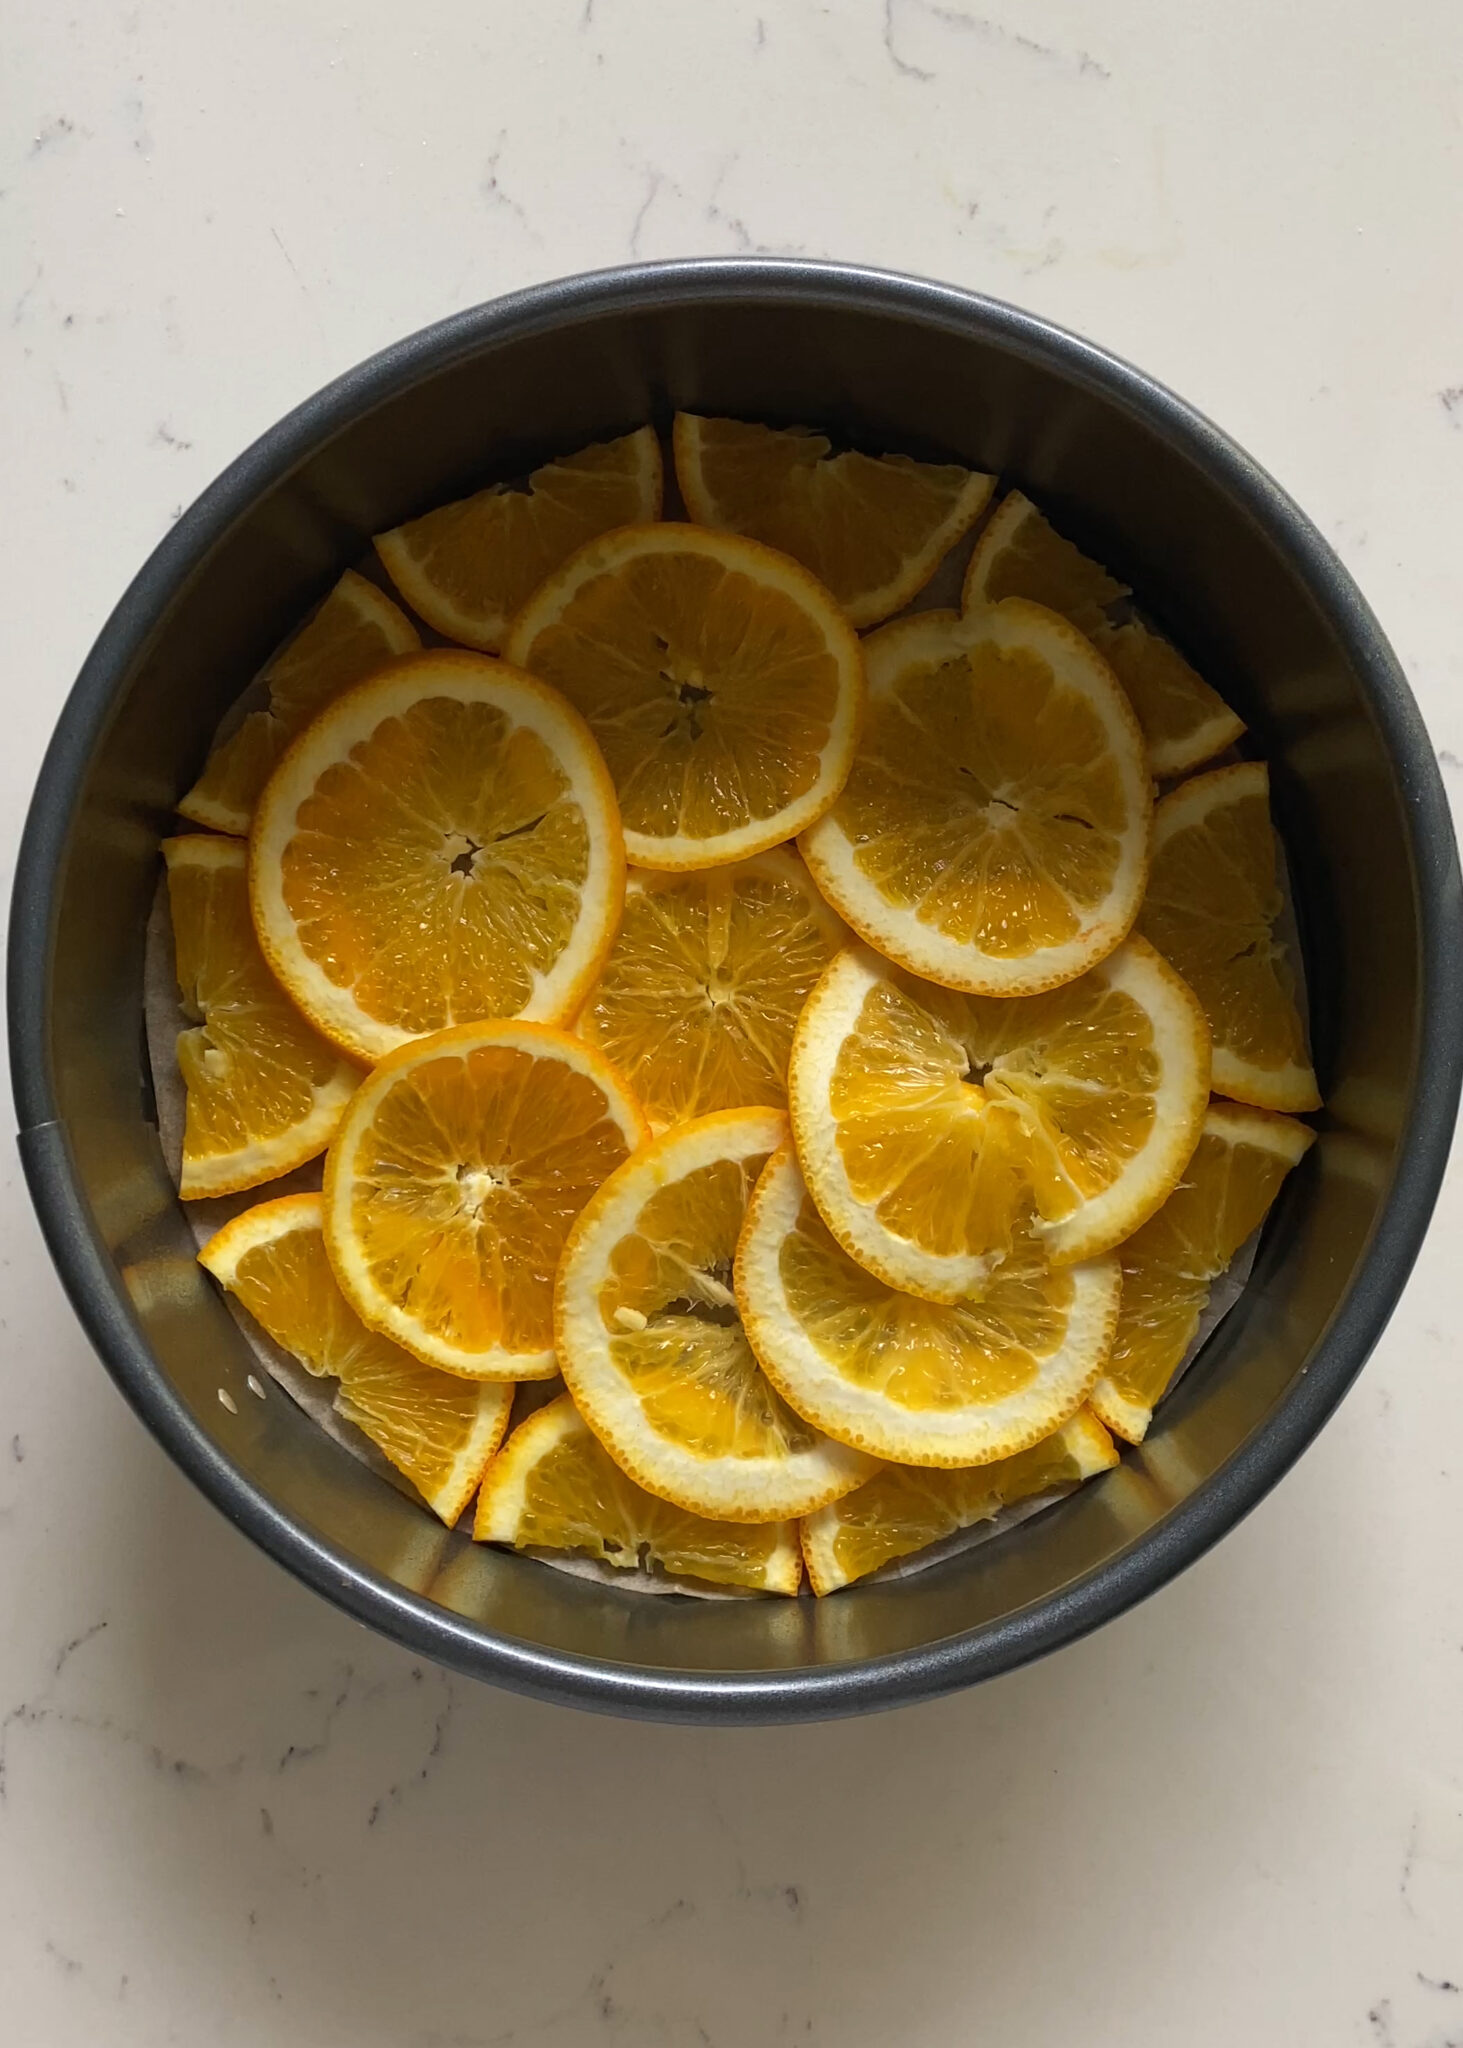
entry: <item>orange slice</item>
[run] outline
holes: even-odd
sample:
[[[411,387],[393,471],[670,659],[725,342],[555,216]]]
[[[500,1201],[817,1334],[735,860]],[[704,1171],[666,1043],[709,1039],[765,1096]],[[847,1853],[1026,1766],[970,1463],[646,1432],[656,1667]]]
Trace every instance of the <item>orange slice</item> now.
[[[884,628],[864,644],[871,692],[866,729],[845,788],[827,815],[803,835],[801,847],[818,887],[848,923],[877,949],[906,968],[951,987],[995,995],[1027,994],[1075,977],[1119,945],[1136,917],[1146,878],[1152,802],[1141,736],[1126,699],[1087,641],[1056,615],[1017,598],[962,618],[951,612],[926,612]]]
[[[1209,772],[1182,785],[1160,803],[1155,820],[1153,872],[1140,921],[1142,931],[1188,981],[1204,1008],[1213,1034],[1213,1089],[1224,1095],[1275,1111],[1311,1111],[1321,1106],[1286,950],[1275,929],[1283,910],[1266,764],[1255,761]]]
[[[236,835],[247,834],[257,799],[290,739],[328,702],[381,669],[389,660],[421,646],[416,629],[391,599],[361,575],[347,570],[313,616],[263,670],[260,680],[269,690],[268,707],[248,713],[227,739],[214,747],[197,782],[178,804],[179,813],[197,824]]]
[[[369,1061],[410,1040],[455,1024],[496,1017],[558,1022],[571,1018],[597,975],[612,941],[623,898],[623,857],[612,790],[597,750],[578,715],[542,684],[487,657],[440,649],[411,657],[335,702],[293,744],[259,801],[251,839],[251,894],[256,927],[268,962],[305,1014],[335,1043]]]
[[[1143,1439],[1153,1412],[1194,1339],[1214,1281],[1264,1219],[1285,1177],[1314,1142],[1314,1131],[1290,1118],[1218,1101],[1211,1106],[1200,1141],[1179,1185],[1160,1210],[1119,1249],[1124,1281],[1121,1308],[1112,1351],[1091,1398],[1093,1408],[1110,1429],[1134,1444]]]
[[[817,1208],[848,1254],[893,1287],[945,1302],[976,1294],[1024,1237],[1031,1235],[1056,1264],[1089,1258],[1122,1241],[1168,1197],[1197,1142],[1209,1096],[1208,1036],[1200,1009],[1182,980],[1142,940],[1132,940],[1082,979],[1040,996],[1007,1000],[965,996],[908,978],[861,947],[839,954],[810,994],[795,1035],[789,1074],[790,1106],[799,1159]]]
[[[1171,643],[1138,620],[1108,626],[1096,636],[1095,643],[1116,674],[1134,708],[1145,737],[1150,771],[1158,779],[1182,776],[1235,745],[1245,732],[1244,722],[1200,676]]]
[[[521,1422],[492,1466],[479,1497],[474,1534],[478,1540],[505,1543],[517,1548],[577,1553],[628,1571],[647,1565],[673,1576],[788,1595],[798,1592],[802,1569],[795,1522],[756,1524],[713,1520],[686,1512],[645,1491],[620,1470],[579,1415],[570,1396],[563,1395]]]
[[[664,1134],[611,1176],[580,1215],[565,1245],[556,1287],[555,1326],[561,1371],[583,1417],[622,1470],[649,1491],[693,1513],[728,1521],[777,1522],[808,1512],[871,1476],[871,1460],[823,1437],[793,1412],[763,1377],[742,1327],[732,1286],[732,1263],[750,1189],[768,1156],[786,1136],[786,1119],[774,1110],[742,1108],[707,1116]]]
[[[620,932],[576,1028],[626,1074],[633,1074],[640,1102],[653,1125],[662,1127],[719,1109],[750,1105],[785,1106],[787,1060],[797,1016],[810,989],[847,935],[796,858],[779,848],[740,863],[686,875],[631,871]]]
[[[1112,1340],[1121,1279],[1113,1256],[1055,1270],[1029,1245],[1004,1265],[980,1298],[939,1305],[897,1291],[854,1262],[829,1233],[806,1191],[790,1146],[771,1159],[752,1197],[736,1258],[735,1290],[746,1334],[766,1377],[795,1411],[839,1442],[900,1464],[959,1467],[1005,1458],[1048,1436],[1077,1411],[1097,1377]]]
[[[337,1378],[336,1411],[362,1430],[448,1526],[454,1524],[471,1498],[506,1429],[512,1398],[511,1385],[457,1379],[423,1364],[361,1323],[342,1295],[328,1263],[322,1235],[322,1202],[315,1193],[267,1201],[242,1213],[211,1238],[198,1255],[201,1263],[249,1312],[271,1338],[313,1374]]]
[[[996,479],[953,464],[921,463],[899,454],[873,458],[855,451],[834,455],[826,435],[805,428],[777,429],[735,420],[681,413],[674,422],[674,451],[677,479],[691,517],[704,526],[734,530],[775,547],[802,563],[832,592],[855,627],[870,627],[901,609],[928,583],[942,559],[985,509]]]
[[[187,1096],[179,1194],[186,1200],[242,1191],[282,1175],[324,1151],[360,1078],[360,1072],[312,1029],[276,984],[261,953],[250,918],[245,849],[241,842],[210,835],[185,835],[163,841],[179,987],[190,1026],[177,1039],[177,1057]]]
[[[1053,1264],[1071,1264],[1117,1245],[1167,1199],[1198,1141],[1209,1094],[1209,1036],[1195,997],[1144,940],[1131,940],[1079,981],[1019,999],[965,995],[914,980],[860,947],[841,952],[806,1001],[789,1064],[789,1101],[802,1174],[838,1244],[891,1287],[939,1301],[977,1294],[1022,1240],[1032,1236]]]
[[[490,653],[500,650],[510,619],[535,588],[579,546],[606,529],[659,517],[662,499],[662,456],[654,429],[648,426],[626,436],[548,462],[530,476],[525,490],[498,485],[441,507],[376,537],[376,551],[399,591],[423,619],[448,638]]]
[[[638,1108],[608,1064],[568,1033],[529,1023],[465,1025],[404,1046],[380,1063],[361,1086],[331,1149],[326,1165],[324,1227],[329,1258],[343,1292],[362,1320],[428,1364],[474,1379],[527,1379],[553,1374],[552,1288],[556,1264],[570,1226],[597,1187],[648,1135]]]
[[[814,821],[835,799],[851,764],[865,694],[859,643],[831,595],[794,561],[750,539],[679,524],[627,527],[588,544],[548,579],[516,618],[507,643],[508,658],[554,685],[582,712],[604,753],[618,795],[630,861],[656,869],[701,868],[741,859],[786,839]]]
[[[1002,499],[980,535],[966,573],[961,603],[966,610],[997,603],[1012,595],[1026,598],[1059,613],[1089,638],[1106,626],[1110,607],[1130,594],[1128,588],[1056,531],[1022,492],[1012,490]]]
[[[1157,778],[1182,775],[1234,744],[1244,732],[1244,723],[1165,638],[1138,621],[1114,624],[1109,611],[1130,595],[1129,589],[1053,529],[1036,507],[1021,492],[1011,492],[1001,503],[981,535],[967,572],[962,602],[968,610],[1014,596],[1029,598],[1061,614],[1093,641],[1115,671],[1133,705],[1146,742],[1149,768]]]
[[[1021,1503],[1061,1494],[1119,1463],[1110,1435],[1088,1410],[1081,1410],[1048,1438],[1013,1457],[975,1468],[942,1470],[887,1467],[864,1486],[802,1521],[801,1538],[810,1583],[815,1594],[827,1595],[899,1558],[911,1555]]]

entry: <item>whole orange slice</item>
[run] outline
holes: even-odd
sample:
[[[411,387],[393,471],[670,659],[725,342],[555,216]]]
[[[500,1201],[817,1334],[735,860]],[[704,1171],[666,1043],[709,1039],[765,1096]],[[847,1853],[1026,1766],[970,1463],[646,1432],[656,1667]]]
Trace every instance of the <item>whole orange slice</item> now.
[[[905,1465],[963,1467],[1005,1458],[1046,1437],[1074,1414],[1094,1383],[1111,1344],[1121,1282],[1114,1256],[1054,1270],[1030,1244],[1005,1264],[977,1298],[937,1304],[895,1290],[854,1261],[833,1238],[808,1195],[790,1146],[770,1160],[752,1196],[736,1256],[736,1297],[747,1337],[766,1377],[791,1408],[841,1444]]]
[[[871,945],[912,971],[951,987],[994,995],[1027,994],[1075,977],[1121,944],[1137,913],[1147,872],[1152,800],[1141,735],[1122,691],[1087,641],[1053,612],[1015,598],[962,618],[951,612],[925,612],[882,629],[864,644],[871,692],[866,728],[845,787],[828,812],[799,842],[810,870],[828,901]]]
[[[645,868],[678,869],[715,866],[760,852],[808,826],[835,800],[851,763],[864,701],[863,665],[857,638],[830,593],[789,557],[738,535],[670,523],[626,528],[588,544],[546,580],[515,621],[507,643],[508,658],[552,684],[582,713],[604,754],[619,800],[629,860]]]
[[[355,1096],[326,1161],[323,1220],[327,1250],[340,1287],[361,1320],[430,1365],[474,1379],[530,1379],[553,1375],[553,1283],[560,1252],[571,1225],[601,1184],[648,1136],[641,1113],[618,1076],[596,1053],[561,1030],[526,1023],[487,1023],[456,1028],[403,1046],[376,1066]]]
[[[624,862],[613,792],[594,742],[573,709],[542,684],[487,657],[440,649],[411,657],[332,704],[293,744],[260,798],[251,836],[251,898],[260,944],[284,987],[322,1032],[359,1057],[372,1060],[415,1037],[477,1019],[509,1016],[556,1023],[574,1015],[612,942],[623,896]]]
[[[647,1146],[606,1181],[578,1218],[565,1246],[556,1285],[555,1326],[560,1366],[579,1411],[618,1465],[645,1489],[689,1512],[727,1521],[778,1522],[812,1510],[870,1476],[874,1465],[860,1452],[831,1441],[794,1412],[765,1379],[742,1325],[732,1284],[733,1261],[748,1197],[762,1163],[786,1136],[786,1120],[772,1109],[722,1111],[678,1126]]]
[[[853,1259],[895,1287],[939,1301],[972,1296],[1031,1237],[1057,1265],[1090,1258],[1122,1241],[1167,1198],[1197,1143],[1208,1099],[1209,1037],[1199,1005],[1178,975],[1142,939],[1133,939],[1079,980],[1038,996],[1010,999],[961,995],[906,976],[862,947],[841,952],[816,984],[799,1019],[788,1073],[791,1116],[802,1172],[831,1232]]]

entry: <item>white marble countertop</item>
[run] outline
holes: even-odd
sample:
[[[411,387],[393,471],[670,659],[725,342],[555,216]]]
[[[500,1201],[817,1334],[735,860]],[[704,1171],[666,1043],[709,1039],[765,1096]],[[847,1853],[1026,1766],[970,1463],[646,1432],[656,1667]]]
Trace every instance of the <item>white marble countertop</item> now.
[[[537,1706],[443,1675],[347,1623],[249,1548],[175,1472],[114,1394],[62,1301],[8,1148],[0,1172],[4,1408],[0,1436],[0,2037],[17,2048],[489,2048],[732,2048],[1096,2044],[1096,2048],[1443,2048],[1463,2041],[1463,1367],[1456,1254],[1463,1186],[1456,1172],[1406,1299],[1354,1395],[1290,1479],[1216,1552],[1147,1606],[1055,1659],[961,1698],[851,1725],[717,1735],[619,1724]],[[251,438],[322,381],[416,325],[524,282],[639,256],[764,249],[871,260],[990,290],[1079,329],[1163,377],[1230,429],[1303,501],[1359,578],[1408,666],[1454,789],[1463,795],[1463,279],[1456,203],[1463,163],[1463,14],[1455,0],[1244,0],[1209,10],[1149,0],[729,0],[343,1],[95,0],[73,9],[13,0],[0,70],[0,384],[3,430],[0,785],[6,865],[52,719],[106,611],[172,516]]]

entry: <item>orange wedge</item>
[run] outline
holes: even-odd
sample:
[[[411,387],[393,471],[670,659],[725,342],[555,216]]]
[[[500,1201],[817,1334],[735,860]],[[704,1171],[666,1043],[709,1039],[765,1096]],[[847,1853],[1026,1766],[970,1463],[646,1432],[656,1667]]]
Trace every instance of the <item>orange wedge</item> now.
[[[1012,490],[1002,499],[980,535],[966,573],[962,597],[965,610],[997,603],[1012,595],[1026,598],[1059,613],[1090,639],[1107,625],[1110,608],[1130,594],[1128,588],[1056,531],[1022,492]]]
[[[740,421],[681,413],[674,422],[674,450],[677,478],[691,518],[706,526],[737,531],[779,549],[802,563],[832,592],[856,628],[870,627],[901,609],[928,583],[942,559],[986,508],[995,479],[953,464],[921,463],[899,454],[873,458],[855,451],[834,455],[826,435],[804,428],[776,429]]]
[[[531,1023],[465,1025],[403,1046],[376,1066],[356,1095],[326,1161],[324,1226],[327,1250],[342,1291],[362,1320],[428,1364],[475,1379],[550,1378],[554,1371],[552,1292],[555,1269],[569,1227],[599,1185],[648,1135],[641,1113],[614,1071],[593,1051],[564,1032]]]
[[[626,1074],[633,1074],[640,1103],[653,1124],[662,1127],[719,1109],[750,1105],[785,1106],[787,1058],[797,1017],[810,988],[848,935],[817,892],[801,862],[781,848],[740,863],[686,875],[631,871],[620,932],[576,1028]]]
[[[1245,730],[1243,722],[1166,639],[1135,619],[1115,624],[1111,614],[1130,594],[1129,589],[1057,532],[1023,493],[1013,491],[1003,500],[981,535],[967,572],[962,602],[968,610],[1020,595],[1060,613],[1094,642],[1116,673],[1132,704],[1145,737],[1150,772],[1164,778],[1184,774],[1234,744]]]
[[[420,647],[417,630],[390,598],[357,572],[347,571],[312,617],[265,668],[259,681],[268,687],[268,706],[250,713],[211,753],[198,781],[177,805],[182,816],[212,829],[237,835],[246,835],[259,794],[291,738],[328,702],[381,669],[390,660]]]
[[[1207,1114],[1201,1139],[1180,1184],[1157,1213],[1119,1249],[1124,1287],[1112,1352],[1090,1399],[1107,1427],[1134,1444],[1143,1439],[1155,1408],[1193,1341],[1214,1282],[1266,1216],[1284,1178],[1314,1142],[1314,1131],[1288,1117],[1217,1101]]]
[[[573,1016],[609,951],[623,899],[624,863],[613,793],[595,744],[571,707],[537,681],[485,656],[439,650],[413,656],[335,702],[293,744],[260,798],[251,838],[251,896],[256,927],[269,964],[305,1014],[342,1048],[370,1061],[415,1037],[467,1021],[498,1017],[559,1023]]]
[[[1287,951],[1275,928],[1284,908],[1278,877],[1277,845],[1269,811],[1268,769],[1258,760],[1210,772],[1183,784],[1160,803],[1155,819],[1153,872],[1139,923],[1143,932],[1188,981],[1205,1010],[1213,1036],[1213,1088],[1222,1095],[1277,1111],[1312,1111],[1321,1106]]]
[[[802,835],[801,848],[818,887],[848,924],[888,958],[945,986],[994,995],[1028,994],[1076,977],[1119,945],[1137,914],[1147,873],[1152,801],[1141,736],[1126,698],[1087,641],[1057,615],[1017,598],[967,616],[928,611],[884,628],[865,643],[870,695],[866,729],[845,788],[825,817]]]
[[[512,616],[545,578],[587,540],[610,528],[660,517],[663,462],[654,429],[648,427],[547,463],[530,475],[525,490],[498,485],[438,508],[376,537],[376,551],[398,590],[423,619],[448,638],[487,652],[499,651]]]
[[[685,869],[720,865],[766,849],[810,825],[838,796],[852,759],[865,696],[858,640],[831,595],[791,558],[740,536],[675,523],[624,528],[592,542],[551,575],[515,620],[507,644],[508,658],[552,684],[583,714],[602,749],[618,794],[629,860],[650,869]]]
[[[814,1594],[827,1595],[897,1559],[919,1552],[965,1529],[990,1520],[1019,1503],[1057,1497],[1119,1462],[1110,1435],[1086,1408],[1045,1440],[1007,1459],[969,1469],[912,1469],[889,1465],[865,1485],[802,1521],[801,1542]]]
[[[793,1410],[840,1443],[906,1465],[960,1467],[1006,1458],[1049,1435],[1075,1413],[1096,1380],[1112,1340],[1121,1279],[1114,1256],[1054,1270],[1029,1243],[1004,1265],[977,1299],[937,1304],[899,1292],[854,1262],[830,1234],[807,1193],[790,1146],[770,1160],[753,1194],[736,1255],[735,1290],[743,1326],[764,1374]]]
[[[571,1396],[563,1395],[520,1423],[491,1468],[479,1497],[474,1534],[477,1540],[587,1556],[626,1571],[648,1566],[671,1576],[788,1595],[797,1593],[802,1575],[796,1523],[784,1521],[761,1524],[719,1521],[686,1512],[645,1491],[620,1470],[578,1414]]]
[[[249,915],[245,848],[239,841],[210,835],[185,835],[164,841],[178,984],[189,1025],[179,1036],[176,1053],[187,1094],[180,1194],[193,1199],[242,1191],[281,1176],[324,1151],[360,1078],[360,1071],[312,1029],[277,985],[261,953]]]
[[[1145,737],[1150,771],[1160,779],[1184,775],[1235,745],[1245,732],[1244,722],[1198,674],[1170,642],[1136,619],[1105,628],[1094,642],[1116,674],[1134,708]]]
[[[342,1295],[329,1266],[323,1242],[321,1197],[313,1193],[267,1201],[242,1213],[211,1238],[198,1255],[201,1263],[249,1312],[271,1338],[313,1374],[338,1379],[335,1410],[362,1430],[448,1526],[455,1523],[473,1494],[506,1429],[512,1397],[511,1385],[457,1379],[425,1365],[362,1324]]]

